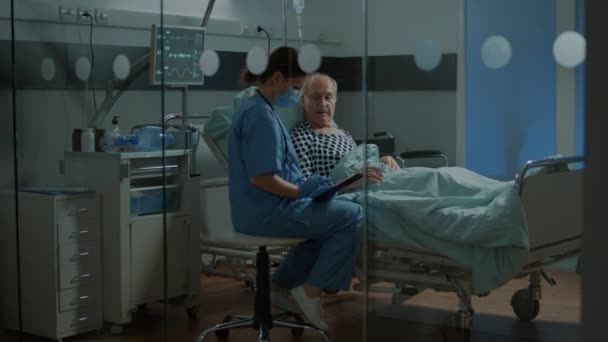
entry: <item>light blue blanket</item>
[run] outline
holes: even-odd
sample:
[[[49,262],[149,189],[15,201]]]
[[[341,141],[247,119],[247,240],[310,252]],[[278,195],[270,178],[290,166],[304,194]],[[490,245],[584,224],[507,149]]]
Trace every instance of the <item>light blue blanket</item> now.
[[[525,264],[529,247],[527,227],[521,202],[512,182],[498,182],[462,168],[450,167],[437,169],[413,167],[385,173],[383,182],[369,185],[368,192],[358,191],[340,195],[339,198],[367,205],[368,237],[375,240],[399,241],[415,247],[443,254],[470,268],[472,272],[474,294],[485,294],[510,280]],[[332,174],[333,179],[340,179],[359,170],[367,162],[373,164],[378,163],[377,147],[367,144],[367,152],[362,145],[345,157]]]

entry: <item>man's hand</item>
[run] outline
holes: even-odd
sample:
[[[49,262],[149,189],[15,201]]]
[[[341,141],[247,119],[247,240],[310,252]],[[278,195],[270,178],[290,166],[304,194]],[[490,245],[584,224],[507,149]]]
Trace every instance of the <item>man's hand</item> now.
[[[380,158],[380,162],[389,166],[391,169],[396,170],[400,170],[401,167],[399,165],[395,159],[391,156],[385,156]]]
[[[367,181],[371,183],[378,183],[382,181],[383,181],[384,177],[381,170],[379,168],[372,166],[368,166],[367,169]]]

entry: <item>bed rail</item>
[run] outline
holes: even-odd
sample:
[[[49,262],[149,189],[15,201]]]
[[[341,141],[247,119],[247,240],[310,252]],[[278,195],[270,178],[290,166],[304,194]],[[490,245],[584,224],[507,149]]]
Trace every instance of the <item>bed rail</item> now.
[[[540,160],[528,161],[520,168],[515,177],[515,186],[519,194],[521,195],[526,176],[529,171],[535,168],[550,166],[555,166],[563,164],[568,164],[579,163],[584,162],[584,156],[570,156],[568,157],[564,157],[544,159]]]

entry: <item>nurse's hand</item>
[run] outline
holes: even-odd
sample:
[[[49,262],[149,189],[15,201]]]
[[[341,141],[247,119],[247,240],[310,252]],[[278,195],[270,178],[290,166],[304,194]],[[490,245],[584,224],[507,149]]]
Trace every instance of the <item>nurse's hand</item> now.
[[[329,186],[330,188],[333,184],[330,178],[317,175],[311,175],[304,183],[296,184],[298,188],[298,198],[311,198],[312,194],[316,192],[320,188]]]

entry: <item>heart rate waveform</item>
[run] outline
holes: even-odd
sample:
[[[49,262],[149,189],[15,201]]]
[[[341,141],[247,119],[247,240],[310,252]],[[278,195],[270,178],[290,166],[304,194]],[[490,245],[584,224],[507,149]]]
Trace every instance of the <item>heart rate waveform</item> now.
[[[191,70],[187,68],[180,71],[179,69],[175,68],[168,70],[167,76],[171,78],[172,76],[176,76],[180,79],[184,79],[184,75],[188,74],[192,77],[199,76],[197,75],[201,74],[193,70]]]

